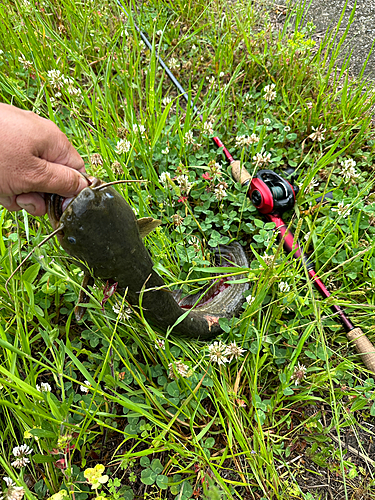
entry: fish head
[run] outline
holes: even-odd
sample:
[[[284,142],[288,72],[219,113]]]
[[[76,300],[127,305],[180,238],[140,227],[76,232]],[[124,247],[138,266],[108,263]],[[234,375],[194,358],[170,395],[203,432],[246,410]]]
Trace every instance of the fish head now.
[[[71,203],[76,200],[80,193],[73,197],[65,197],[55,194],[45,193],[45,200],[47,208],[47,214],[53,230],[57,230],[62,223],[61,219],[63,215]],[[88,187],[84,188],[84,190],[91,189],[102,184],[102,181],[92,176],[90,176],[84,173],[80,174],[84,176],[88,183]],[[57,233],[57,237],[60,243],[62,239],[62,234]]]

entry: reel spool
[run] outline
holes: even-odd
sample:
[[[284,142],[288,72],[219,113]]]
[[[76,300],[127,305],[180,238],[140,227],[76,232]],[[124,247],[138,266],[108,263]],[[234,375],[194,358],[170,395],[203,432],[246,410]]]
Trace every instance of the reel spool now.
[[[260,170],[257,174],[251,181],[249,191],[249,195],[254,206],[263,214],[270,214],[272,213],[280,215],[294,206],[295,202],[295,197],[298,192],[298,188],[292,185],[286,180],[271,170]]]

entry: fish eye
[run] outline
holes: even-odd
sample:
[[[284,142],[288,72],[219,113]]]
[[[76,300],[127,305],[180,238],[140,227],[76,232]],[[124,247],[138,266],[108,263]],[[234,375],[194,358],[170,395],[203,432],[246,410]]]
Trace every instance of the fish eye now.
[[[76,239],[72,236],[68,236],[67,240],[68,240],[69,243],[74,244],[76,243]]]

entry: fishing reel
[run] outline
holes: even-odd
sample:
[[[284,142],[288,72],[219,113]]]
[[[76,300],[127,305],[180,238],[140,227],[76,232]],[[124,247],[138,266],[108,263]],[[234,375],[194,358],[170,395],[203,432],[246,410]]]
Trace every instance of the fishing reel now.
[[[252,179],[250,183],[249,196],[254,206],[263,214],[275,214],[280,215],[294,206],[296,194],[298,193],[299,188],[293,185],[276,173],[270,170],[260,170]]]

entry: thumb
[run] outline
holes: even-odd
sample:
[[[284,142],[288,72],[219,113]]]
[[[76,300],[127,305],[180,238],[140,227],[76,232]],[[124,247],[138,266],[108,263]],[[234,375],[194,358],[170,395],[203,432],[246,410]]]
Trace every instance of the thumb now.
[[[90,184],[88,182],[81,173],[74,169],[61,164],[50,162],[46,160],[40,160],[41,164],[37,169],[39,172],[38,178],[34,179],[35,185],[32,189],[39,192],[54,193],[64,197],[70,197],[75,196],[82,190]]]

